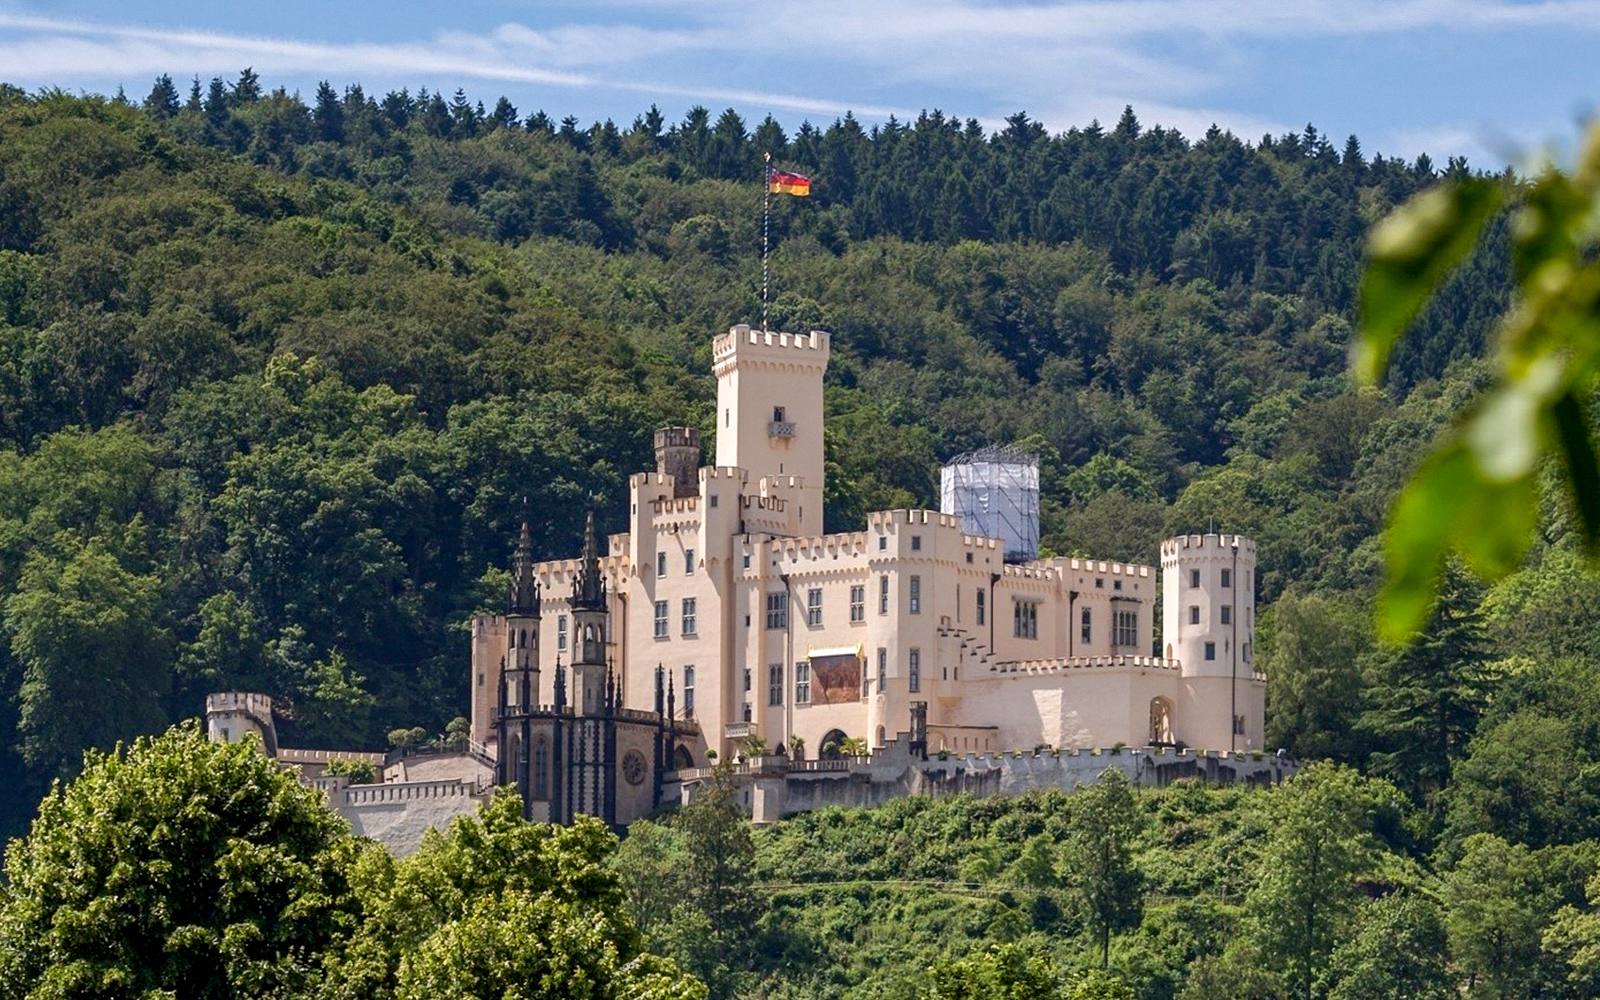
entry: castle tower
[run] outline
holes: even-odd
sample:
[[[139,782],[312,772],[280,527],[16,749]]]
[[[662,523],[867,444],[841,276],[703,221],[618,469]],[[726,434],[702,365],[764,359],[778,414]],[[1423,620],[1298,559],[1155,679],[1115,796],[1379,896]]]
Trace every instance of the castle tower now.
[[[224,692],[207,695],[205,705],[207,737],[213,742],[238,742],[253,732],[260,741],[263,751],[270,757],[275,757],[278,749],[273,716],[273,701],[267,694],[244,692]]]
[[[574,709],[579,716],[599,716],[608,710],[608,667],[606,653],[606,638],[609,613],[606,586],[600,571],[594,511],[591,505],[586,514],[584,550],[569,604],[573,619],[572,676]]]
[[[539,585],[534,577],[534,560],[530,526],[525,519],[521,526],[518,544],[511,568],[512,578],[508,593],[506,622],[507,636],[506,671],[513,672],[518,679],[517,705],[533,706],[537,704],[539,688],[539,627],[541,602]]]
[[[713,372],[717,379],[716,466],[748,469],[752,479],[796,477],[801,480],[797,496],[799,530],[802,535],[819,535],[822,530],[822,501],[824,482],[823,421],[823,378],[829,359],[829,334],[817,330],[805,335],[757,331],[739,324],[713,343]]]
[[[673,497],[682,498],[696,495],[698,491],[698,471],[700,467],[701,445],[698,429],[691,427],[664,427],[655,431],[654,440],[658,474],[672,476],[674,481]]]
[[[1260,734],[1248,732],[1247,720],[1260,717],[1249,709],[1255,689],[1253,677],[1256,541],[1237,535],[1204,534],[1171,538],[1161,543],[1164,656],[1181,661],[1183,679],[1194,703],[1180,714],[1180,738],[1191,745],[1211,749],[1243,749],[1250,745],[1260,746]]]

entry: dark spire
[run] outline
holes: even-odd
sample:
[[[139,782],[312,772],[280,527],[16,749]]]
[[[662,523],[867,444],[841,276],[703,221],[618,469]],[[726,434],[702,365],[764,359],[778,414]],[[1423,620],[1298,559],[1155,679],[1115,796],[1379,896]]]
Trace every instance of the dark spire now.
[[[587,610],[600,611],[606,609],[606,589],[600,573],[598,544],[595,526],[595,514],[592,501],[586,507],[586,521],[584,546],[579,572],[574,581],[570,605],[575,610]]]
[[[566,671],[559,658],[556,662],[554,686],[554,701],[556,710],[561,712],[566,706]]]
[[[511,582],[508,595],[508,614],[512,616],[537,617],[540,612],[540,598],[539,587],[534,576],[533,544],[531,538],[531,527],[525,518],[522,523],[516,552],[513,558],[511,570]]]

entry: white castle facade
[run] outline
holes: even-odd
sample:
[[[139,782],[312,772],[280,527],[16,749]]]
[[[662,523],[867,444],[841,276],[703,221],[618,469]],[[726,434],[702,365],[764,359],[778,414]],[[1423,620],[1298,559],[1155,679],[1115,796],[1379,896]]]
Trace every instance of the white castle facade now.
[[[956,516],[925,510],[877,511],[860,531],[824,535],[823,377],[830,357],[828,334],[767,333],[737,325],[713,343],[717,397],[715,465],[700,467],[700,441],[694,429],[670,428],[656,433],[658,470],[631,478],[628,531],[611,535],[597,557],[604,617],[595,616],[592,601],[572,608],[586,569],[580,559],[531,564],[539,598],[521,612],[477,618],[472,637],[472,739],[499,757],[500,722],[525,694],[529,711],[566,702],[565,675],[575,662],[594,663],[599,648],[621,711],[662,711],[695,724],[699,737],[674,746],[667,768],[699,767],[710,749],[724,757],[752,749],[752,740],[802,759],[837,755],[848,739],[881,748],[902,732],[924,754],[1153,745],[1232,751],[1262,749],[1265,678],[1253,669],[1256,544],[1245,537],[1212,534],[1181,536],[1161,543],[1159,575],[1154,567],[1072,558],[1007,562],[1002,541],[969,533]],[[501,684],[507,662],[522,669],[516,684]],[[1158,588],[1163,618],[1159,650],[1154,636]]]

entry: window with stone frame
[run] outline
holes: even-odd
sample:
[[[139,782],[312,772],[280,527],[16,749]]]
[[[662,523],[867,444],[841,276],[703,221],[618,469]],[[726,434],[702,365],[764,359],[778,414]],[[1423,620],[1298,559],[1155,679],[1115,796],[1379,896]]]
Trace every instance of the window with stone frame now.
[[[850,589],[850,623],[856,623],[864,621],[864,601],[865,587],[861,585],[852,585]]]
[[[807,593],[807,625],[813,627],[821,626],[823,619],[823,611],[822,607],[823,593],[822,588],[810,588]]]
[[[797,705],[809,705],[811,701],[811,686],[810,665],[808,661],[798,661],[795,666],[795,701]]]
[[[557,647],[558,651],[565,651],[568,647],[568,621],[566,615],[559,615],[557,621]]]
[[[697,598],[690,597],[682,599],[681,614],[681,633],[687,636],[697,634]]]
[[[669,601],[654,601],[654,638],[666,638],[670,635],[669,622]]]
[[[788,625],[788,593],[784,591],[777,591],[766,594],[766,628],[771,629],[786,629]]]
[[[1138,647],[1138,616],[1137,611],[1120,609],[1113,612],[1113,644],[1118,647],[1129,648]]]
[[[976,600],[976,624],[982,626],[986,624],[986,592],[981,588],[977,591]]]
[[[879,578],[880,582],[879,589],[879,615],[887,615],[889,611],[890,591],[890,581],[887,574],[880,574]]]
[[[908,690],[911,694],[920,692],[920,678],[921,674],[920,649],[912,647],[908,654]]]
[[[908,609],[910,614],[920,614],[921,600],[921,576],[912,574],[909,579],[909,605]]]
[[[1032,601],[1016,600],[1014,604],[1014,637],[1030,639],[1037,639],[1038,617],[1038,604]]]
[[[783,702],[784,680],[784,670],[782,663],[769,664],[769,706],[781,706]]]
[[[695,669],[693,665],[686,665],[683,669],[683,718],[692,719],[694,715],[695,703]]]

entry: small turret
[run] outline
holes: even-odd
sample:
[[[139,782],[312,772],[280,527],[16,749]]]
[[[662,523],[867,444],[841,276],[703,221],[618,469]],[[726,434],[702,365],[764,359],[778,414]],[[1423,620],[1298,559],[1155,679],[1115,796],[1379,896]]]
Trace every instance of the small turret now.
[[[676,499],[696,495],[698,487],[698,472],[701,456],[701,443],[698,429],[691,427],[662,427],[655,432],[654,441],[658,474],[674,477],[673,495]]]
[[[587,507],[584,545],[579,571],[574,580],[570,606],[573,611],[605,611],[607,607],[606,598],[606,585],[600,573],[598,545],[595,524],[595,513],[592,503]]]
[[[540,613],[540,589],[534,575],[533,548],[529,523],[525,518],[522,523],[517,548],[511,565],[511,581],[508,593],[508,617],[518,617],[537,618]]]

